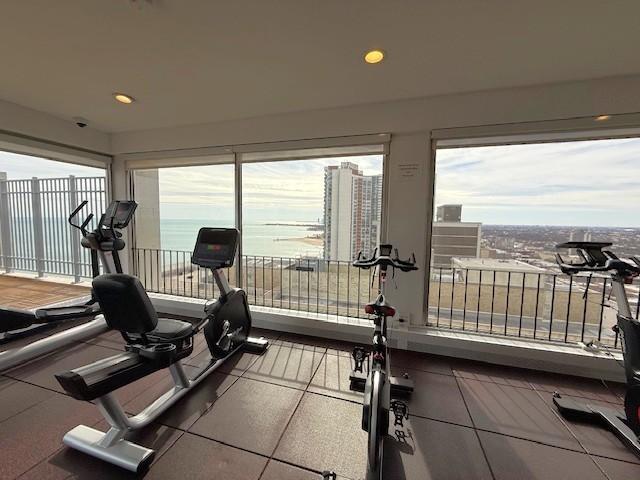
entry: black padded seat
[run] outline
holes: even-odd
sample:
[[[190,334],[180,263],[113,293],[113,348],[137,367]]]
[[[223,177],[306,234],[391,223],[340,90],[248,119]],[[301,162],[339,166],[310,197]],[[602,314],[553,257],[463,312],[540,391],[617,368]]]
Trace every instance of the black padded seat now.
[[[146,334],[149,341],[155,343],[160,343],[171,342],[183,339],[193,335],[193,326],[191,323],[173,319],[163,318],[159,318],[156,328],[150,332]]]

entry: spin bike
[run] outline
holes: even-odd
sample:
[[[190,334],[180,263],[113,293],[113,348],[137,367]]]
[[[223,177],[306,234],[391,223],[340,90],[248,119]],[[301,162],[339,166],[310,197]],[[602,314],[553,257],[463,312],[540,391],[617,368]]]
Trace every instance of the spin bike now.
[[[68,446],[133,472],[143,472],[154,459],[154,451],[126,439],[131,433],[147,426],[188,393],[211,373],[240,350],[262,353],[267,350],[268,340],[249,337],[252,322],[246,294],[242,289],[230,287],[222,269],[232,267],[237,250],[238,234],[237,229],[201,228],[199,233],[192,257],[193,264],[210,269],[221,293],[219,299],[205,303],[203,318],[195,323],[159,317],[138,278],[124,274],[105,274],[94,279],[93,288],[108,325],[121,333],[125,343],[125,352],[55,375],[58,381],[67,393],[78,400],[95,401],[110,428],[106,433],[84,425],[76,426],[64,436],[63,442]],[[118,389],[164,368],[168,368],[174,383],[173,387],[133,417],[128,417],[113,392]],[[200,330],[204,334],[211,358],[189,374],[180,362],[193,352],[194,337]]]
[[[582,273],[592,274],[597,272],[608,273],[612,279],[612,291],[615,296],[618,307],[617,324],[612,327],[615,333],[620,336],[627,387],[624,404],[625,410],[624,414],[614,409],[592,404],[579,402],[555,392],[553,400],[560,413],[567,418],[599,424],[612,432],[635,454],[640,458],[640,323],[632,314],[624,284],[631,284],[634,278],[640,275],[640,258],[621,259],[607,249],[612,243],[586,242],[568,242],[556,246],[562,249],[576,249],[582,259],[581,263],[566,263],[560,254],[556,254],[557,262],[563,273],[570,275]]]
[[[408,406],[396,398],[409,396],[413,390],[413,383],[406,374],[402,378],[391,376],[389,353],[387,345],[387,318],[395,316],[395,308],[387,303],[384,292],[388,269],[392,267],[394,276],[396,268],[404,272],[417,270],[415,255],[406,261],[400,260],[397,249],[388,244],[381,244],[368,259],[360,254],[352,266],[363,269],[378,268],[379,292],[375,301],[365,306],[365,313],[374,316],[374,332],[371,352],[356,346],[352,355],[356,366],[350,376],[350,389],[364,393],[362,429],[368,432],[368,456],[366,480],[379,480],[383,478],[382,470],[384,437],[388,434],[390,409],[395,415],[394,425],[403,426],[404,419],[408,419]]]

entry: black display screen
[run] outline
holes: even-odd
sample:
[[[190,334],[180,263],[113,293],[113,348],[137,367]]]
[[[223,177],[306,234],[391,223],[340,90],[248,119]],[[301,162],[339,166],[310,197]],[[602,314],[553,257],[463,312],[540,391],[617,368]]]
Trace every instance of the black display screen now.
[[[192,257],[192,263],[205,267],[214,268],[228,267],[233,265],[236,252],[239,232],[235,229],[209,228],[201,228],[198,234],[197,240]]]
[[[123,228],[127,226],[131,219],[137,207],[137,203],[133,201],[119,201],[114,215],[114,227],[119,228]]]

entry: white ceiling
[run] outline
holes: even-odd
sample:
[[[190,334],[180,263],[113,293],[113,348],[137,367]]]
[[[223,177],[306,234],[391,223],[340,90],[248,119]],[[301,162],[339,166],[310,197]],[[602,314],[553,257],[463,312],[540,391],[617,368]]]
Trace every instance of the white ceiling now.
[[[86,117],[95,128],[113,132],[202,123],[278,113],[451,93],[640,73],[640,1],[632,0],[156,0],[140,9],[127,0],[4,1],[0,13],[0,98],[68,119],[74,116]],[[381,65],[371,66],[362,63],[362,53],[372,47],[384,48],[388,57]],[[115,103],[110,94],[119,90],[135,96],[139,102],[129,107]]]

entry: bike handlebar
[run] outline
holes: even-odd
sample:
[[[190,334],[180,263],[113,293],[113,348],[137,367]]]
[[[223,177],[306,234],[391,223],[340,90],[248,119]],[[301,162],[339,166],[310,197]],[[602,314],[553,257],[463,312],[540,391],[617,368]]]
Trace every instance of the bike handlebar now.
[[[83,235],[86,235],[86,227],[93,218],[93,213],[90,213],[81,224],[76,224],[73,220],[84,207],[88,204],[88,200],[83,200],[80,204],[68,217],[68,223],[75,228],[79,229]]]
[[[414,253],[408,260],[401,260],[399,257],[398,250],[393,248],[391,244],[382,244],[377,248],[375,249],[373,255],[369,258],[364,258],[361,251],[358,255],[358,257],[352,264],[355,268],[369,269],[378,266],[384,271],[389,267],[397,268],[404,272],[418,270]],[[395,254],[395,256],[391,256],[392,250]]]
[[[606,272],[614,272],[623,277],[631,277],[640,275],[640,258],[631,256],[628,260],[619,258],[612,252],[603,248],[611,246],[611,243],[588,242],[567,242],[556,246],[556,248],[565,249],[569,248],[575,249],[583,260],[582,262],[571,263],[567,262],[559,253],[556,253],[556,261],[563,273],[570,275],[587,272],[591,273]]]

